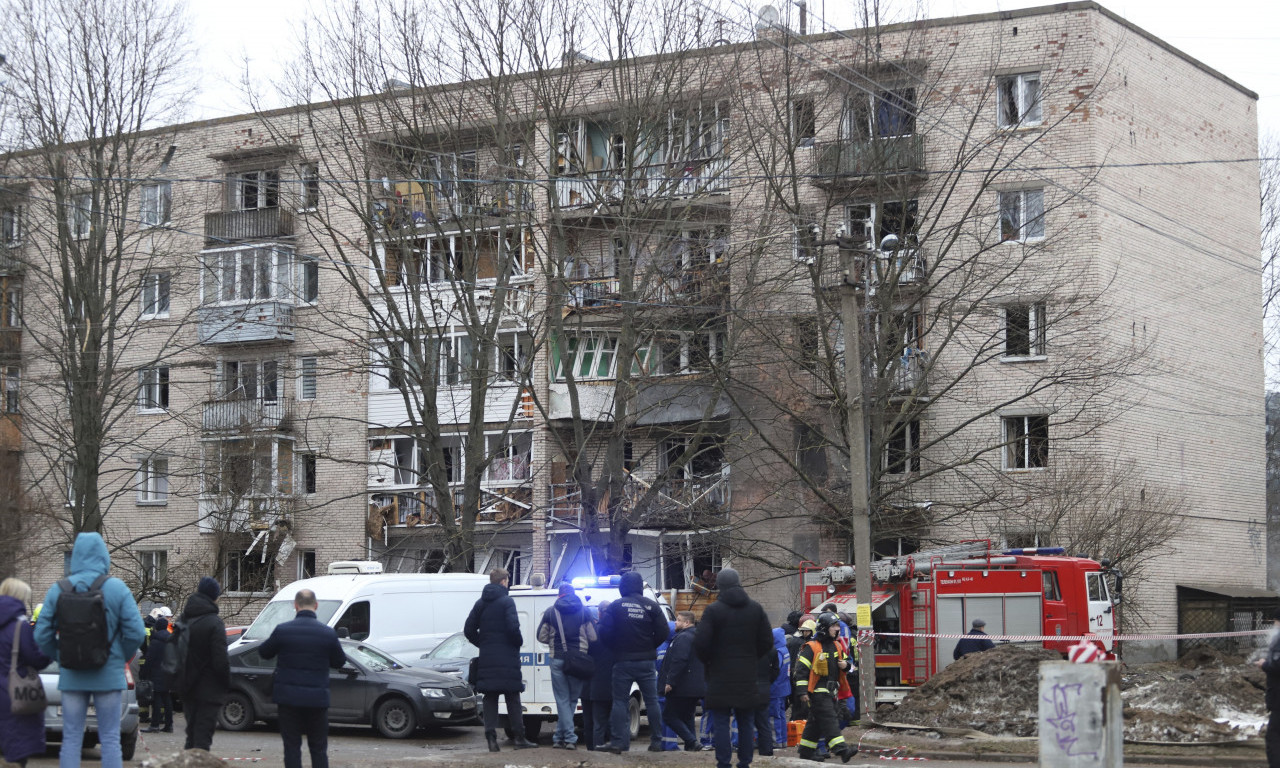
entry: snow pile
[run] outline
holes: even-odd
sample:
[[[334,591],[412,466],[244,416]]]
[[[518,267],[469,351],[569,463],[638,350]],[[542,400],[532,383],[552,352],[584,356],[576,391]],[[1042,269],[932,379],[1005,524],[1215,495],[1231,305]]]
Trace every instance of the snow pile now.
[[[1240,658],[1225,657],[1209,649],[1197,649],[1175,662],[1126,667],[1121,678],[1126,740],[1167,742],[1228,741],[1255,736],[1267,718],[1264,703],[1265,674]],[[1003,645],[990,651],[969,655],[951,665],[923,685],[909,693],[894,711],[880,716],[885,720],[919,725],[974,729],[994,736],[1037,736],[1039,662],[1062,659],[1059,653],[1041,648]]]

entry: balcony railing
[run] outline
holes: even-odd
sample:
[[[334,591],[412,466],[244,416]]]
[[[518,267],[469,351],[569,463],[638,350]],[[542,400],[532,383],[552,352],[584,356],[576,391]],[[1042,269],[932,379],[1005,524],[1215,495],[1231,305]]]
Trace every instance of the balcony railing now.
[[[861,256],[855,258],[853,282],[862,286],[872,295],[882,286],[887,285],[907,286],[926,284],[928,275],[926,256],[921,248],[903,248],[892,252],[875,251],[873,257]]]
[[[617,278],[604,278],[571,280],[566,282],[566,304],[573,307],[582,308],[617,305],[620,301],[619,290],[619,282]]]
[[[200,533],[227,532],[245,532],[265,530],[282,517],[288,516],[293,508],[293,498],[282,495],[260,494],[233,499],[216,496],[201,496],[197,502],[197,529]]]
[[[436,526],[440,523],[440,510],[434,488],[416,488],[373,494],[370,498],[370,535],[377,535],[373,528]],[[512,488],[483,488],[475,519],[482,523],[511,523],[527,518],[532,511],[532,491],[525,486]],[[463,490],[455,488],[452,492],[455,523],[460,522],[465,501]]]
[[[279,301],[264,301],[245,305],[212,305],[198,308],[198,338],[201,344],[242,344],[260,342],[294,341],[294,321],[293,306]]]
[[[268,399],[263,397],[249,398],[232,397],[206,402],[203,407],[202,428],[208,432],[285,431],[291,430],[294,416],[294,404],[292,398],[282,397]]]
[[[397,191],[378,197],[374,203],[375,218],[384,226],[391,229],[427,226],[431,223],[468,216],[504,216],[533,210],[533,197],[527,184],[508,182],[459,182],[447,194],[432,184],[422,184],[426,189],[420,192]]]
[[[815,173],[817,177],[832,179],[855,177],[871,177],[924,171],[923,136],[917,135],[877,138],[819,143],[815,145],[816,155]]]
[[[927,371],[929,356],[927,351],[915,348],[909,348],[904,353],[892,373],[892,392],[896,394],[913,394],[919,396],[927,395]]]
[[[269,239],[294,235],[294,216],[282,207],[231,211],[215,212],[205,214],[205,230],[206,244],[210,246],[249,240]]]
[[[628,195],[636,199],[650,199],[699,196],[721,193],[728,191],[729,162],[723,158],[711,158],[641,166],[631,169],[630,174],[625,176],[626,171],[610,169],[556,178],[556,198],[559,208],[572,208],[602,205],[620,202]]]
[[[631,518],[633,525],[641,527],[698,527],[723,523],[727,518],[731,497],[730,473],[726,471],[688,478],[670,478],[656,487],[640,478],[630,475],[623,489],[623,512]],[[575,482],[550,485],[551,516],[557,521],[585,529],[587,521],[581,502],[581,491]],[[608,497],[598,500],[596,513],[597,525],[608,526]]]

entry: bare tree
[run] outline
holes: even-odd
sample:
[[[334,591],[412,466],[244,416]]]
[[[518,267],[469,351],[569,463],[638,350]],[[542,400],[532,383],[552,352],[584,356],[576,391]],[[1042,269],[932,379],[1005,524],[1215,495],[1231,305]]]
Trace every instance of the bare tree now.
[[[139,306],[157,299],[147,279],[161,256],[156,235],[144,225],[163,225],[167,217],[140,222],[140,209],[167,214],[167,186],[153,180],[164,171],[171,141],[157,126],[176,122],[186,101],[189,42],[180,6],[159,0],[96,0],[92,2],[13,0],[3,7],[11,35],[4,91],[6,144],[17,149],[3,160],[11,182],[5,190],[5,204],[20,211],[22,248],[14,253],[21,267],[26,316],[40,319],[26,326],[33,347],[22,350],[28,374],[22,395],[28,476],[37,484],[62,490],[63,497],[42,500],[59,510],[65,500],[69,533],[102,530],[112,497],[132,487],[133,467],[122,477],[113,460],[135,461],[126,453],[140,438],[120,426],[139,398],[139,370],[154,366],[156,356],[139,349]]]

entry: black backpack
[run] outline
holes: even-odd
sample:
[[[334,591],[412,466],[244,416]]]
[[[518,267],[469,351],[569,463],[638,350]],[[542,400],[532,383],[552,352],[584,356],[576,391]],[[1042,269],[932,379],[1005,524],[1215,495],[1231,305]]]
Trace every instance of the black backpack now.
[[[186,666],[189,649],[190,627],[188,623],[183,621],[174,621],[170,628],[171,635],[163,650],[163,658],[160,666],[161,672],[168,678],[170,691],[185,691],[186,675]]]
[[[55,607],[55,616],[58,635],[58,660],[61,667],[74,670],[94,670],[102,668],[108,662],[112,643],[110,635],[104,597],[101,588],[109,577],[104,574],[95,579],[86,591],[77,592],[71,581],[65,577],[57,582],[61,591]]]

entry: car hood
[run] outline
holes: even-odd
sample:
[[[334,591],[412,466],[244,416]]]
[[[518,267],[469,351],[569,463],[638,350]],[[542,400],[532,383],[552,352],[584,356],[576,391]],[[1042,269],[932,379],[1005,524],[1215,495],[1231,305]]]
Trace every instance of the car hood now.
[[[424,684],[435,687],[450,687],[465,685],[464,681],[456,675],[438,672],[432,669],[420,667],[406,667],[398,670],[388,670],[370,671],[370,676],[390,683],[394,682],[416,686],[420,684]]]

